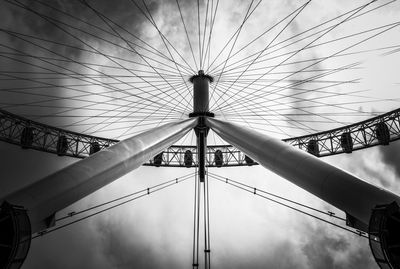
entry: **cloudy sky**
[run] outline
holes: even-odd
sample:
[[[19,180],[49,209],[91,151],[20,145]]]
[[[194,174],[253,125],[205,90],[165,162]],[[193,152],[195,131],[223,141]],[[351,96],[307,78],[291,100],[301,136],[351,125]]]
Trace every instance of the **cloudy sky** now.
[[[289,1],[138,1],[134,0],[73,2],[72,1],[2,1],[0,5],[0,74],[0,108],[51,125],[88,134],[121,139],[155,126],[187,117],[191,110],[191,96],[189,78],[202,66],[214,79],[210,107],[218,118],[234,121],[273,136],[284,138],[330,129],[358,121],[398,108],[400,30],[398,26],[399,2],[380,1],[367,5],[368,1]],[[192,262],[193,213],[194,180],[190,180],[55,232],[33,240],[24,268],[189,268]],[[210,179],[211,264],[216,268],[377,268],[370,252],[367,240],[224,184]],[[0,142],[0,160],[2,172],[0,198],[78,160],[20,148]],[[371,148],[350,154],[323,158],[328,162],[386,189],[399,193],[399,143],[395,142],[388,146]],[[141,167],[59,213],[60,216],[190,173],[192,169]],[[211,172],[344,216],[340,211],[259,166],[212,169]],[[194,140],[191,132],[178,144],[191,144]],[[211,132],[208,143],[217,144],[222,141]],[[211,14],[216,11],[210,39]],[[199,43],[198,13],[201,21]]]

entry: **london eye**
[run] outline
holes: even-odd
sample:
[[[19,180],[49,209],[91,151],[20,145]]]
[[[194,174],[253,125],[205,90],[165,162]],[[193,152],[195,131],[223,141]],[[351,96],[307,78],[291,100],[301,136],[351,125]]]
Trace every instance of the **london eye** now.
[[[35,268],[39,267],[86,268],[322,268],[400,268],[400,203],[396,154],[400,135],[400,28],[398,1],[268,1],[182,0],[160,1],[137,0],[93,1],[3,0],[0,5],[0,133],[3,175],[0,216],[0,267],[5,268]]]

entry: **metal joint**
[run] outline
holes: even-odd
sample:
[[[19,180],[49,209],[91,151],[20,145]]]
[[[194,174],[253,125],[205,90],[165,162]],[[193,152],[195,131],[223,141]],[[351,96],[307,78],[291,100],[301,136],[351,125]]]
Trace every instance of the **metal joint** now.
[[[207,140],[207,136],[210,128],[206,125],[205,121],[205,117],[199,117],[198,120],[197,126],[194,128],[197,138],[198,155],[199,177],[200,182],[204,182],[205,178],[205,162],[206,156]]]
[[[200,133],[204,133],[206,138],[208,134],[210,128],[206,125],[205,117],[202,116],[198,118],[198,122],[195,128],[194,129],[197,137],[199,137]]]
[[[196,117],[215,117],[215,114],[211,112],[193,112],[189,114],[189,118]]]
[[[209,83],[211,83],[215,80],[214,79],[212,76],[205,74],[203,70],[199,70],[197,75],[194,75],[190,77],[189,81],[192,83],[193,83],[194,79],[199,78],[204,78],[208,79]]]

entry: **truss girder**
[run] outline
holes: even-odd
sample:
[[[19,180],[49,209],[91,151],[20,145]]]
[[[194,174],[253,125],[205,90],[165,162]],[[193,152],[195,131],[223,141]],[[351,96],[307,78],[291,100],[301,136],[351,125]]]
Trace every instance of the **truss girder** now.
[[[20,146],[50,153],[78,158],[84,158],[93,153],[93,146],[96,146],[96,150],[101,150],[117,143],[118,140],[110,139],[82,134],[54,127],[24,118],[6,111],[0,109],[0,140]],[[400,138],[400,108],[370,119],[335,129],[303,136],[283,139],[283,141],[293,146],[319,157],[346,153],[378,145],[390,143]],[[212,145],[207,147],[206,158],[206,166],[211,167],[224,166],[222,167],[237,166],[256,165],[256,162],[249,162],[244,153],[230,145]],[[186,145],[180,146],[174,145],[163,151],[161,163],[155,163],[153,158],[143,165],[150,166],[192,167],[197,166],[197,149],[195,145]],[[22,137],[25,129],[30,128],[33,135],[31,143],[23,144]],[[377,127],[381,125],[387,126],[386,141],[381,138],[377,132]],[[188,150],[192,153],[193,161],[191,165],[184,164],[184,155]],[[343,144],[343,133],[347,133],[351,139],[351,148],[345,148]],[[215,158],[215,152],[220,151],[222,155],[222,165],[217,165]],[[60,137],[64,137],[66,142],[64,148],[60,151],[59,143]],[[310,150],[310,144],[313,144],[313,150]]]

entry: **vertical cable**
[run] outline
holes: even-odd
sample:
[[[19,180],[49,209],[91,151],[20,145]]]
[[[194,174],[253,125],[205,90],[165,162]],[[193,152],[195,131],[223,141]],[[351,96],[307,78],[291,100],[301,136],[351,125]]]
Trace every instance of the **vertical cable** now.
[[[194,184],[195,188],[194,197],[194,209],[193,230],[193,252],[192,267],[193,269],[198,268],[198,246],[199,230],[198,225],[199,227],[198,218],[199,218],[198,201],[199,194],[198,191],[199,186],[198,185],[198,170],[196,166],[195,170],[195,174],[194,178],[195,180]]]
[[[209,204],[209,200],[208,173],[208,169],[207,167],[206,175],[204,183],[204,216],[205,224],[204,222],[205,228],[205,235],[204,233],[205,239],[205,268],[210,269],[211,267],[211,259],[210,254],[211,256],[210,237],[210,223]]]
[[[207,197],[206,192],[207,188],[206,187],[207,181],[207,177],[205,176],[203,184],[203,196],[204,198],[203,203],[203,208],[204,234],[204,267],[207,269],[208,269],[208,265],[209,259],[208,255],[209,251],[208,246],[207,233],[208,229],[207,224],[207,216],[206,212],[207,206]]]
[[[199,60],[200,68],[202,68],[202,58],[201,41],[201,35],[200,18],[200,5],[199,0],[197,0],[197,13],[198,17],[197,15],[198,21],[198,41],[199,45],[198,43],[199,49]]]
[[[201,196],[200,198],[201,190],[201,186],[199,181],[199,177],[198,176],[196,180],[198,185],[197,192],[197,254],[196,252],[197,268],[199,265],[199,245],[200,227],[200,210],[201,210],[200,206],[200,202]]]

